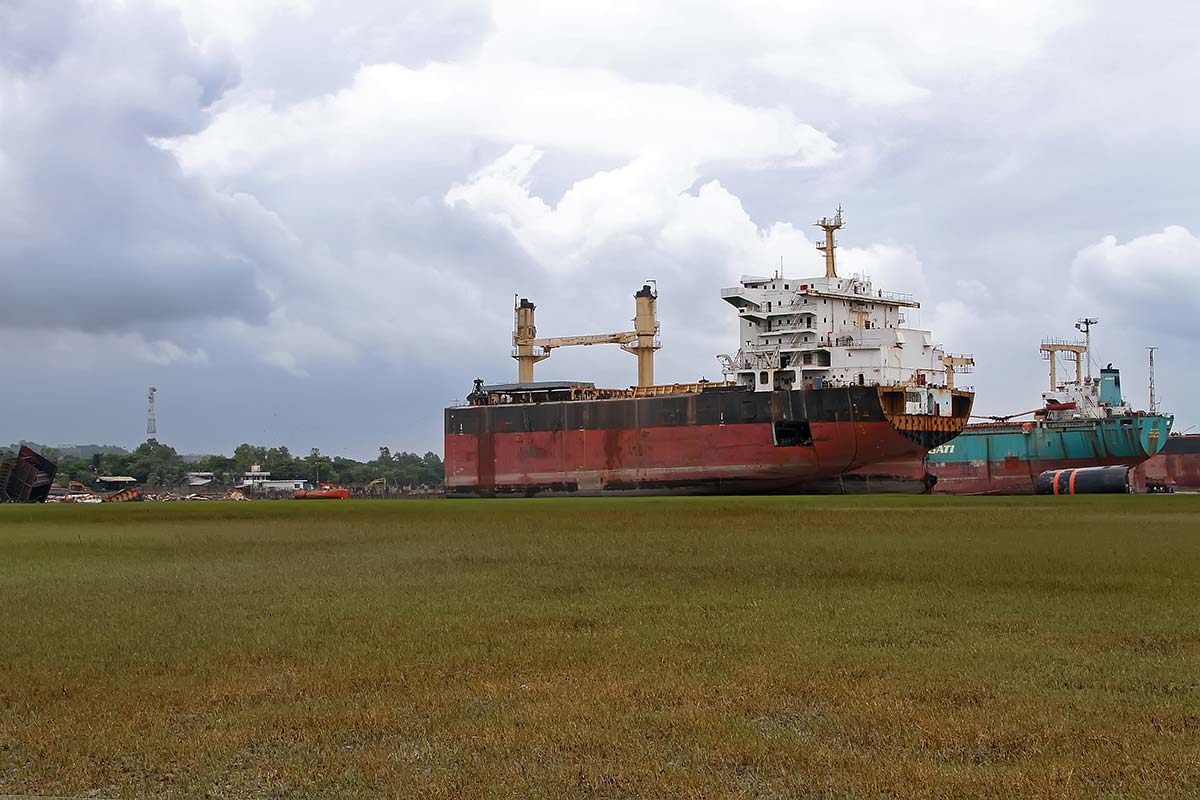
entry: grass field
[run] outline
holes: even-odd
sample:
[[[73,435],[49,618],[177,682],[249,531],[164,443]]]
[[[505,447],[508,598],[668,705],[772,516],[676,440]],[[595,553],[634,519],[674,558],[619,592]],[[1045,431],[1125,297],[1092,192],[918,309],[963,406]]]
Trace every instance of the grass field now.
[[[257,797],[954,797],[1155,798],[1200,796],[1200,496],[1069,498],[746,498],[539,501],[147,504],[120,506],[0,507],[0,793]]]

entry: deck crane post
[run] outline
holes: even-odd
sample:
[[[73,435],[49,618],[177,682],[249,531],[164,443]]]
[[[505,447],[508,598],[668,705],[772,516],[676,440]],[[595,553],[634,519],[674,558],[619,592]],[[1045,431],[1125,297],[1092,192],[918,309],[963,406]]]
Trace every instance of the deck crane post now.
[[[538,338],[535,323],[535,305],[526,298],[520,298],[514,305],[513,357],[518,363],[518,380],[522,383],[533,382],[533,365],[548,358],[553,348],[602,344],[619,344],[622,349],[635,355],[638,362],[637,386],[654,386],[653,353],[661,347],[658,337],[659,325],[657,318],[657,293],[652,281],[647,281],[634,296],[635,304],[634,330],[599,334],[560,337]]]
[[[960,370],[965,373],[970,372],[975,364],[973,357],[968,355],[942,354],[941,360],[946,369],[946,384],[947,388],[953,388],[956,370]]]

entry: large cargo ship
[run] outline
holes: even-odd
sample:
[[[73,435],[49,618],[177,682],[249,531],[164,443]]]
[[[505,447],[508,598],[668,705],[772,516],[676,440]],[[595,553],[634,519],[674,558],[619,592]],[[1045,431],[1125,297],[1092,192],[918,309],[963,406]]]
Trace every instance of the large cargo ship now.
[[[1048,339],[1042,342],[1040,352],[1050,363],[1050,390],[1042,395],[1043,402],[1028,421],[1001,419],[968,426],[960,436],[929,451],[923,467],[936,477],[936,493],[973,494],[1033,494],[1039,472],[1099,466],[1136,466],[1157,454],[1167,441],[1173,421],[1173,416],[1135,411],[1122,395],[1119,370],[1110,365],[1099,370],[1099,378],[1092,378],[1090,364],[1090,329],[1095,319],[1081,319],[1076,326],[1086,334],[1083,341]],[[1059,383],[1056,366],[1059,356],[1075,364],[1075,380]]]
[[[721,296],[737,310],[740,334],[737,354],[720,357],[725,381],[655,385],[652,356],[658,348],[657,291],[649,282],[635,294],[636,314],[632,332],[539,339],[534,322],[535,305],[523,298],[514,305],[513,357],[519,362],[517,383],[488,385],[479,379],[465,404],[445,409],[446,492],[450,496],[531,496],[555,494],[759,493],[800,491],[837,482],[846,471],[883,460],[920,457],[961,433],[969,419],[974,393],[953,385],[955,370],[968,368],[970,358],[949,355],[932,343],[931,332],[906,327],[906,311],[920,306],[912,297],[874,289],[868,276],[838,277],[836,270],[834,232],[842,226],[841,211],[817,223],[824,231],[825,276],[805,279],[743,275],[738,287],[722,290]],[[533,380],[533,366],[559,347],[615,343],[638,357],[638,386],[607,390],[586,382],[539,382]]]

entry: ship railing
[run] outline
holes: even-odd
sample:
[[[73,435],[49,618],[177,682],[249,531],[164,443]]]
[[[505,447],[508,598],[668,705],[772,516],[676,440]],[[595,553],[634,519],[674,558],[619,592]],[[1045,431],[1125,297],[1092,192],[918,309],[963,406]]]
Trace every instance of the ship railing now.
[[[866,297],[909,303],[913,302],[914,296],[909,293],[892,292],[883,290],[872,290],[871,285],[871,277],[862,273],[855,273],[851,277],[850,291],[854,294]]]
[[[1058,346],[1081,347],[1086,347],[1086,342],[1078,340],[1073,340],[1053,337],[1051,338],[1045,338],[1041,340],[1041,345],[1046,346]]]
[[[847,336],[845,337],[827,337],[819,340],[816,344],[821,347],[850,347],[857,341],[852,337]]]
[[[694,383],[681,383],[647,386],[632,387],[630,396],[637,398],[652,397],[677,394],[692,394],[700,392],[707,388],[737,386],[736,382],[728,381],[706,381]]]

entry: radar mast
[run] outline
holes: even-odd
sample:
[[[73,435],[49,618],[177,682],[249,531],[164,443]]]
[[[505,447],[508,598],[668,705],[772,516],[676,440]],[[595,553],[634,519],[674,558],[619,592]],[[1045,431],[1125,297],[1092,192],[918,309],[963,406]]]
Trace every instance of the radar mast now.
[[[834,236],[834,232],[843,226],[842,208],[840,204],[833,218],[822,217],[814,226],[822,228],[825,234],[825,241],[815,246],[824,253],[826,266],[826,278],[836,278],[835,254],[836,242]]]

